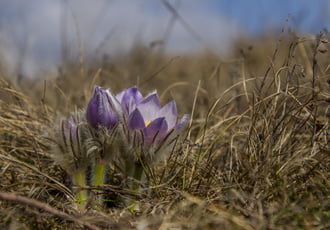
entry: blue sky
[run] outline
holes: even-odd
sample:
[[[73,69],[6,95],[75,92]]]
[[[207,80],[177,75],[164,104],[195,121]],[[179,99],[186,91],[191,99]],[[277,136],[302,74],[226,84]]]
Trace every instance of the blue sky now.
[[[257,33],[269,26],[280,27],[286,17],[290,14],[291,15],[290,24],[293,28],[309,32],[316,33],[325,27],[329,27],[330,23],[330,1],[326,0],[236,0],[232,1],[228,0],[213,0],[214,7],[213,10],[225,15],[244,27],[250,32]]]
[[[127,50],[137,42],[148,44],[153,41],[163,39],[167,27],[172,15],[160,0],[42,0],[0,0],[0,51],[9,69],[15,70],[19,64],[27,75],[32,75],[40,69],[55,69],[60,62],[61,52],[63,41],[72,57],[78,56],[78,33],[86,55],[101,55],[105,53],[115,54],[120,51]],[[243,36],[256,36],[270,30],[277,32],[285,24],[285,20],[290,13],[289,27],[303,34],[316,34],[325,28],[330,29],[330,0],[324,0],[180,0],[169,0],[188,24],[198,35],[202,39],[196,40],[187,29],[177,21],[172,28],[166,47],[170,52],[183,52],[196,51],[208,47],[220,52],[226,51],[234,39]]]

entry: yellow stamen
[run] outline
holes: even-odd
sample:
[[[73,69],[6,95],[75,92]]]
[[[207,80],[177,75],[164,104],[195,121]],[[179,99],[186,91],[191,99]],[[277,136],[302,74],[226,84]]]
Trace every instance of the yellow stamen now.
[[[146,128],[151,122],[150,121],[146,121],[145,124]]]

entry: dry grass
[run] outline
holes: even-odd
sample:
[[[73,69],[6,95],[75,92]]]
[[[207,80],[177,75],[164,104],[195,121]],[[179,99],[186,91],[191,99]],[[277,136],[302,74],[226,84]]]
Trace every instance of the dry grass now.
[[[138,47],[128,55],[113,59],[104,59],[99,62],[86,61],[82,66],[66,63],[55,77],[33,82],[11,83],[2,73],[0,89],[1,112],[0,117],[0,227],[6,229],[76,229],[83,228],[98,229],[307,229],[330,229],[330,147],[329,142],[330,122],[330,89],[329,76],[330,56],[326,49],[328,45],[324,37],[305,39],[290,35],[278,41],[268,40],[255,42],[241,41],[233,52],[233,57],[223,60],[209,53],[192,56],[170,57],[145,47]],[[173,98],[177,101],[179,113],[193,113],[192,121],[184,144],[177,149],[166,162],[161,162],[154,172],[155,176],[149,185],[149,193],[138,198],[141,208],[140,212],[131,213],[121,207],[106,207],[81,213],[76,210],[69,180],[65,173],[52,159],[50,150],[52,143],[48,138],[58,117],[85,106],[94,84],[110,87],[115,93],[136,83],[146,93],[157,87],[163,103]],[[104,192],[113,196],[125,194],[120,188],[110,185],[102,188]]]

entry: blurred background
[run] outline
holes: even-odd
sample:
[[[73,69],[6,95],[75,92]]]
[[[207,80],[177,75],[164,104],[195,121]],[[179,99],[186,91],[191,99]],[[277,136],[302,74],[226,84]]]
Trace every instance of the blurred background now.
[[[0,0],[0,53],[1,61],[9,73],[31,78],[45,72],[56,72],[61,64],[69,59],[78,61],[80,56],[96,59],[107,57],[118,57],[139,44],[172,55],[183,54],[194,54],[207,49],[216,55],[223,56],[228,54],[238,40],[259,38],[265,36],[272,37],[276,40],[284,27],[303,36],[314,35],[329,28],[330,24],[330,4],[328,0],[234,0],[191,0],[187,1],[179,0],[99,0],[95,1],[85,0]]]

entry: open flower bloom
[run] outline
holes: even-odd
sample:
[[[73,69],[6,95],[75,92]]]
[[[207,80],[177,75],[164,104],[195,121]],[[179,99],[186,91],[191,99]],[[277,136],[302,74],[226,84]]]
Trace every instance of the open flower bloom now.
[[[86,118],[88,122],[92,127],[97,128],[100,126],[107,128],[113,128],[118,122],[118,108],[116,108],[116,107],[118,103],[114,97],[109,91],[97,86],[94,87],[94,92],[92,97],[88,104],[86,112]]]
[[[136,142],[134,135],[138,132],[140,137],[139,139],[144,148],[155,150],[165,144],[169,144],[168,142],[173,140],[182,130],[188,118],[188,115],[183,116],[181,120],[177,121],[177,110],[175,101],[172,101],[162,107],[161,107],[158,95],[154,92],[143,98],[137,87],[133,87],[119,93],[116,97],[119,101],[122,107],[122,109],[126,117],[126,125],[128,129],[128,138],[132,139],[130,142]],[[132,143],[130,144],[136,145],[136,143]]]

